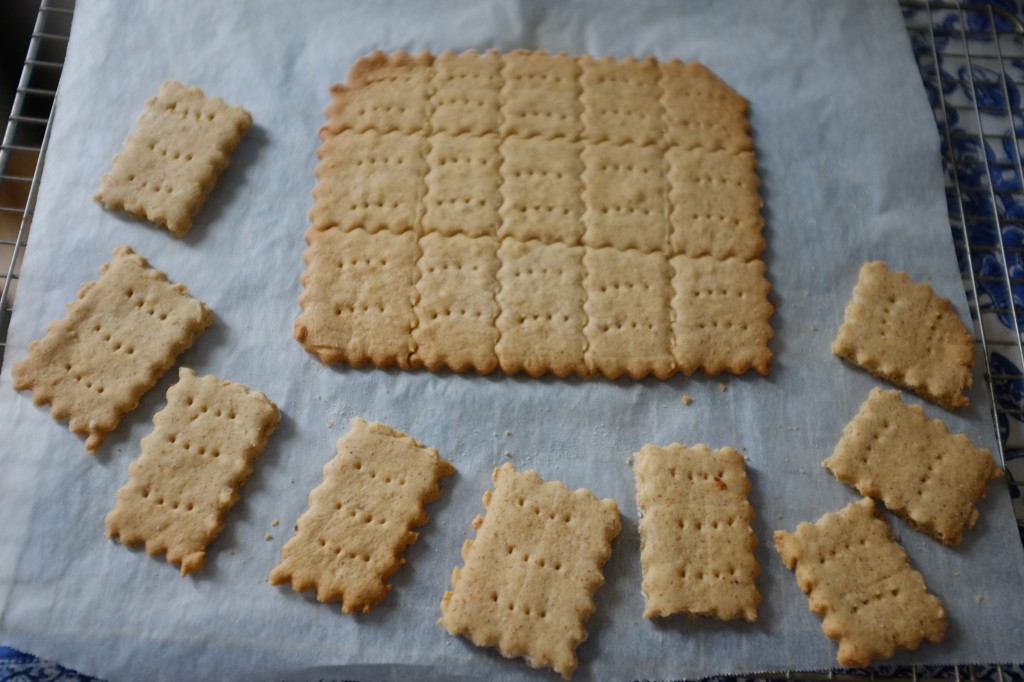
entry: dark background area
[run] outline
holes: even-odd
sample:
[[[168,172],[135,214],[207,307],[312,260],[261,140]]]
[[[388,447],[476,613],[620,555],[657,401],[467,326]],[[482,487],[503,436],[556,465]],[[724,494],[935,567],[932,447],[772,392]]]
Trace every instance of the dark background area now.
[[[0,118],[5,124],[10,114],[14,97],[39,5],[39,0],[0,0]]]

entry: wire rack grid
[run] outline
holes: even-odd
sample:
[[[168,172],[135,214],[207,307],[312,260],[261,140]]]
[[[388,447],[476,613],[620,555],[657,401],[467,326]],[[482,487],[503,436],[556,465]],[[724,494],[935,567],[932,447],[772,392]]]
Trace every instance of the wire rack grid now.
[[[994,4],[967,5],[901,0],[912,46],[939,128],[946,183],[947,201],[955,248],[970,306],[977,340],[985,361],[985,378],[998,434],[999,456],[1004,467],[1019,521],[1024,519],[1021,491],[1024,486],[1024,353],[1021,334],[1024,327],[1024,172],[1021,153],[1024,142],[1024,24],[1018,16]]]
[[[8,121],[0,145],[0,364],[2,364],[6,347],[7,332],[15,300],[22,259],[26,246],[45,153],[56,90],[63,66],[74,8],[74,0],[43,0],[39,8]]]
[[[999,456],[1007,472],[1024,542],[1024,380],[1024,172],[1022,161],[1024,134],[1024,24],[1014,13],[990,4],[968,5],[924,0],[900,0],[915,56],[936,117],[940,137],[951,229],[977,338],[985,363],[985,379],[998,432]],[[0,152],[0,360],[3,364],[7,333],[45,155],[57,86],[63,64],[75,0],[42,0]],[[886,681],[891,680],[1024,681],[1024,665],[956,666],[881,666],[869,669],[764,674],[755,679],[794,680]],[[0,645],[0,679],[14,679],[44,669],[50,679],[66,681],[93,679]],[[989,0],[1004,5],[1024,0]]]

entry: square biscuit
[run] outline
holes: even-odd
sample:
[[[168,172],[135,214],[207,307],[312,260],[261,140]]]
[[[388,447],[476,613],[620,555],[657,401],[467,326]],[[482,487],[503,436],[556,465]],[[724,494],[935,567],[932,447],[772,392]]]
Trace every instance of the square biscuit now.
[[[964,391],[972,386],[975,343],[971,333],[960,319],[950,301],[937,295],[928,284],[915,284],[906,272],[892,272],[883,261],[871,261],[862,266],[842,323],[832,347],[833,353],[876,376],[887,380],[951,410],[969,404]]]
[[[952,434],[941,420],[930,420],[919,405],[909,405],[903,402],[898,391],[885,391],[875,388],[852,421],[846,426],[834,451],[823,463],[838,479],[853,486],[863,495],[880,499],[889,509],[903,518],[912,526],[951,546],[959,544],[966,528],[972,528],[980,517],[976,504],[988,493],[988,483],[1002,475],[989,450],[976,447],[965,434]]]
[[[357,367],[369,363],[379,367],[411,367],[413,349],[412,330],[418,322],[413,308],[417,297],[415,285],[419,277],[417,262],[422,254],[415,236],[410,232],[396,234],[386,231],[371,234],[362,229],[345,232],[337,227],[321,231],[312,228],[306,233],[310,245],[303,256],[308,267],[301,277],[304,290],[299,299],[302,311],[294,326],[295,338],[327,364],[342,361]]]
[[[500,94],[503,81],[502,76],[503,61],[499,53],[492,51],[481,54],[472,51],[458,54],[445,50],[434,61],[433,91],[430,96],[431,114],[430,127],[433,132],[451,135],[498,135],[501,121],[501,109]]]
[[[252,116],[241,107],[228,105],[223,100],[206,96],[197,88],[189,88],[173,80],[161,85],[156,96],[150,99],[119,154],[114,158],[111,170],[102,177],[101,186],[94,199],[109,210],[122,211],[167,228],[174,237],[184,237],[213,187],[229,163],[230,156],[252,124]]]
[[[374,130],[381,134],[396,131],[403,134],[424,132],[426,123],[430,120],[430,108],[428,102],[433,74],[433,57],[426,53],[411,55],[405,52],[386,54],[378,50],[358,60],[349,72],[347,85],[332,86],[332,100],[324,111],[327,119],[322,135],[336,135],[346,130],[361,132]]]
[[[651,374],[663,379],[675,372],[676,364],[672,355],[672,331],[669,311],[671,299],[671,268],[661,252],[645,254],[635,250],[625,251],[607,248],[587,250],[582,258],[585,271],[584,287],[588,294],[584,306],[587,322],[584,332],[588,344],[584,358],[588,373],[597,373],[613,379],[626,374],[636,380]]]
[[[107,536],[129,547],[143,543],[150,556],[165,554],[169,563],[179,565],[183,576],[201,570],[205,564],[207,548],[222,530],[227,512],[240,499],[240,490],[248,479],[271,434],[281,420],[277,406],[261,392],[254,392],[242,385],[212,376],[198,377],[194,371],[182,367],[177,383],[168,390],[166,407],[154,416],[154,430],[142,440],[140,457],[129,466],[129,481],[118,491],[116,505],[106,518]]]
[[[586,319],[583,309],[586,292],[583,287],[583,248],[556,243],[548,245],[538,241],[522,242],[512,239],[502,241],[497,253],[502,267],[497,274],[499,287],[496,302],[501,312],[496,323],[500,339],[495,349],[501,370],[509,375],[524,371],[534,377],[549,371],[559,377],[586,372],[583,357],[586,342],[583,331]]]
[[[632,57],[621,61],[607,57],[597,60],[586,54],[579,58],[581,70],[583,137],[593,143],[608,141],[616,144],[631,143],[642,146],[660,143],[664,136],[663,112],[661,102],[661,72],[657,61],[652,56],[640,61]]]
[[[497,135],[450,135],[439,132],[430,138],[427,160],[429,169],[425,179],[426,184],[425,209],[422,221],[422,230],[427,233],[436,232],[449,236],[459,234],[474,237],[497,234],[500,221],[498,209],[503,201],[499,189],[503,181],[499,169],[501,161],[498,151],[499,141]]]
[[[658,251],[663,253],[668,251],[669,224],[668,219],[668,187],[666,179],[664,155],[657,147],[628,144],[588,144],[583,149],[583,195],[585,206],[583,243],[592,248],[611,247],[622,250],[637,249],[647,252]]]
[[[825,514],[815,524],[801,523],[794,532],[776,531],[774,537],[775,547],[786,566],[794,571],[800,589],[808,596],[810,612],[823,616],[824,635],[839,642],[837,660],[843,666],[866,667],[875,659],[891,657],[897,649],[916,650],[923,640],[940,642],[947,630],[945,611],[939,599],[929,592],[920,573],[910,566],[905,550],[892,538],[888,527],[870,498],[863,498],[840,511]]]
[[[720,260],[732,258],[748,261],[758,258],[766,245],[761,232],[764,223],[761,211],[763,203],[758,191],[761,184],[756,172],[756,160],[751,152],[710,151],[702,149],[687,150],[677,147],[666,152],[670,197],[671,249],[673,253],[696,257],[710,255]]]
[[[665,140],[668,145],[686,150],[694,149],[723,150],[734,152],[753,151],[748,114],[749,105],[746,99],[731,88],[711,70],[698,62],[683,63],[676,60],[661,63],[663,96],[661,100],[665,114]]]
[[[164,273],[150,267],[148,261],[126,245],[115,249],[112,261],[101,268],[99,280],[82,285],[76,300],[67,306],[66,317],[49,325],[45,336],[29,344],[27,357],[16,363],[11,371],[15,390],[31,390],[35,405],[51,405],[51,416],[57,420],[69,419],[71,432],[86,436],[85,449],[92,454],[101,446],[106,434],[115,429],[122,417],[136,407],[142,395],[151,388],[212,321],[212,312],[203,302],[191,297],[183,285],[170,283]]]
[[[678,369],[688,375],[699,368],[711,376],[726,371],[737,374],[753,369],[763,375],[768,373],[772,357],[769,342],[773,336],[770,320],[775,308],[768,297],[772,287],[765,277],[765,264],[758,260],[746,262],[735,259],[719,260],[709,257],[695,259],[679,255],[670,261],[672,269],[673,351]]]
[[[416,347],[414,360],[432,371],[447,368],[455,372],[463,372],[471,369],[481,374],[491,373],[498,365],[495,350],[498,334],[495,322],[498,315],[498,307],[496,302],[497,274],[500,264],[497,254],[498,241],[492,237],[471,238],[464,235],[447,237],[434,233],[420,238],[423,256],[418,262],[420,277],[416,285],[418,300],[415,308],[418,324],[412,333]]]
[[[313,191],[315,203],[310,212],[313,229],[325,229],[336,226],[344,230],[364,229],[370,233],[385,230],[396,233],[419,230],[423,212],[422,198],[425,192],[425,179],[429,168],[426,157],[428,148],[427,138],[421,134],[407,135],[396,132],[381,134],[372,130],[361,132],[347,130],[335,135],[327,136],[318,150],[320,161],[316,168],[317,183]]]
[[[502,137],[540,137],[545,139],[562,138],[571,141],[579,140],[583,128],[581,118],[583,108],[580,100],[581,88],[579,80],[581,70],[578,61],[564,54],[550,55],[539,52],[518,50],[504,55],[502,99],[504,103],[502,110],[503,118],[500,129]]]
[[[353,418],[349,432],[337,442],[337,455],[324,468],[323,482],[310,493],[308,510],[297,520],[295,533],[282,549],[282,560],[269,574],[271,585],[289,583],[297,593],[314,588],[319,602],[341,601],[343,613],[368,612],[391,591],[389,580],[406,561],[400,556],[407,546],[416,542],[418,535],[413,529],[428,522],[425,505],[441,496],[440,481],[454,473],[454,468],[432,448],[427,448],[413,438],[387,425]]]
[[[639,526],[645,602],[645,619],[682,613],[688,616],[713,616],[723,620],[743,618],[749,622],[757,621],[757,607],[762,599],[755,583],[761,569],[753,553],[758,543],[751,526],[755,513],[747,499],[751,486],[745,472],[744,457],[731,447],[713,450],[703,445],[687,447],[674,443],[666,447],[646,445],[633,457],[637,502],[641,515]]]
[[[494,490],[486,492],[483,499],[486,515],[473,520],[476,537],[465,542],[461,552],[464,565],[453,570],[451,590],[442,597],[440,623],[452,635],[469,637],[476,646],[494,646],[506,658],[522,657],[533,668],[551,668],[568,680],[578,665],[575,649],[587,638],[586,623],[595,610],[593,595],[604,582],[602,569],[611,554],[611,543],[621,529],[617,504],[611,499],[598,500],[586,489],[571,491],[561,482],[545,482],[535,471],[517,472],[511,464],[505,464],[493,472]]]
[[[503,200],[500,210],[501,220],[498,237],[510,237],[520,241],[536,239],[548,244],[558,242],[571,246],[580,244],[584,228],[582,219],[584,214],[582,143],[556,139],[508,137],[501,142],[501,192]]]

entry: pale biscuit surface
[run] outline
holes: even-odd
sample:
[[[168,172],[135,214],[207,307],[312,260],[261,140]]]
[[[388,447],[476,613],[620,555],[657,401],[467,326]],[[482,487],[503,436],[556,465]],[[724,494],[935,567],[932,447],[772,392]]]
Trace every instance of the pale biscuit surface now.
[[[530,666],[551,668],[568,680],[577,666],[576,647],[587,638],[586,622],[595,610],[593,594],[604,582],[602,567],[611,554],[611,543],[620,531],[619,510],[613,499],[598,500],[586,489],[571,491],[559,482],[544,482],[535,471],[519,472],[509,463],[493,471],[494,490],[484,494],[485,516],[474,519],[475,539],[467,540],[462,549],[463,566],[453,570],[452,589],[443,596],[440,622],[451,634],[467,636],[478,646],[495,646],[504,657],[523,657]]]
[[[738,374],[749,366],[766,375],[772,356],[767,344],[774,334],[769,321],[775,309],[767,297],[771,287],[765,276],[765,264],[758,260],[746,262],[733,258],[719,260],[710,257],[694,258],[682,255],[672,259],[670,264],[674,274],[672,282],[672,319],[673,351],[677,367],[686,375],[700,368],[711,374],[727,371]]]
[[[109,209],[123,211],[166,227],[174,237],[183,237],[189,232],[195,214],[199,211],[218,178],[228,165],[230,156],[252,123],[252,116],[240,107],[227,105],[222,99],[208,97],[197,88],[189,88],[177,82],[169,81],[162,84],[156,96],[147,101],[147,108],[126,140],[124,148],[114,159],[112,168],[103,178],[95,199]]]
[[[116,505],[106,518],[107,536],[129,547],[142,543],[151,557],[165,553],[168,562],[180,566],[182,575],[203,570],[208,546],[222,530],[227,512],[240,498],[240,493],[281,416],[277,407],[265,394],[210,375],[200,378],[191,369],[181,368],[177,383],[168,390],[166,407],[154,416],[154,430],[141,441],[141,455],[129,467],[129,481],[118,491]]]
[[[639,525],[645,601],[645,619],[681,613],[690,616],[713,616],[723,620],[743,618],[750,622],[757,620],[757,608],[762,599],[755,583],[761,569],[754,555],[757,539],[751,527],[755,512],[747,499],[751,485],[746,475],[743,456],[731,448],[712,450],[703,445],[688,447],[675,443],[664,448],[646,444],[634,457],[637,501],[641,514]]]
[[[965,528],[972,528],[978,520],[979,512],[975,504],[988,493],[988,483],[1002,475],[989,450],[976,447],[965,434],[951,434],[943,421],[929,419],[920,406],[904,404],[898,391],[884,391],[876,388],[872,390],[856,416],[846,427],[832,455],[822,463],[840,480],[851,485],[863,495],[877,498],[914,527],[926,532],[948,545],[960,544]]]
[[[406,546],[415,542],[419,536],[412,530],[429,520],[424,507],[440,495],[439,481],[455,472],[453,467],[432,448],[426,448],[409,436],[386,425],[354,418],[348,433],[337,442],[337,455],[324,468],[324,481],[310,493],[310,508],[298,519],[296,534],[284,545],[282,562],[270,572],[269,582],[274,585],[290,583],[297,593],[314,588],[319,602],[341,601],[344,613],[368,612],[387,595],[391,588],[387,581],[406,561],[400,556]]]
[[[311,245],[303,255],[308,266],[302,275],[303,291],[299,300],[307,314],[295,323],[295,337],[327,364],[343,359],[355,366],[371,363],[379,367],[397,366],[409,368],[413,351],[412,331],[417,323],[414,307],[415,285],[419,278],[417,262],[423,254],[413,233],[394,234],[386,230],[371,234],[363,229],[346,232],[337,230],[311,231],[309,235]],[[312,317],[321,321],[317,324],[306,324]]]
[[[972,386],[975,342],[972,336],[949,301],[938,296],[928,284],[914,284],[905,272],[892,272],[883,261],[871,261],[862,266],[843,322],[832,347],[833,352],[874,375],[910,390],[951,410],[969,404],[964,391]]]
[[[116,427],[123,415],[135,408],[141,397],[171,366],[178,355],[190,346],[212,321],[212,313],[203,302],[190,297],[184,285],[170,283],[164,273],[150,267],[146,259],[125,245],[115,250],[113,260],[102,267],[100,280],[82,285],[76,301],[68,305],[65,318],[49,325],[45,337],[30,343],[28,356],[14,365],[11,373],[16,390],[31,390],[36,405],[50,404],[52,417],[58,420],[69,419],[71,432],[87,437],[85,447],[91,454],[100,447],[106,434]]]
[[[498,273],[498,292],[496,300],[501,313],[496,323],[500,337],[495,350],[503,371],[511,375],[523,370],[532,376],[538,376],[549,371],[560,377],[568,376],[582,364],[586,341],[584,334],[586,316],[583,307],[586,295],[583,283],[583,248],[535,241],[523,242],[511,239],[502,241],[498,253],[502,266]]]
[[[929,592],[920,573],[910,566],[905,551],[892,537],[872,500],[865,498],[837,512],[827,513],[814,524],[801,523],[795,532],[775,531],[775,546],[786,566],[794,570],[799,587],[808,596],[810,611],[823,617],[823,630],[827,637],[839,642],[838,662],[844,666],[867,667],[874,659],[891,657],[897,649],[915,650],[924,639],[937,643],[944,637],[947,626],[945,612],[939,599]]]
[[[333,87],[320,147],[300,315],[295,324],[296,338],[324,361],[440,370],[593,376],[667,377],[676,372],[769,372],[772,306],[760,256],[764,247],[762,207],[745,100],[702,65],[629,58],[621,61],[517,51],[510,53],[372,54],[356,62],[345,85]],[[370,273],[375,282],[388,278],[388,287],[373,290],[391,296],[357,317],[348,313],[350,293],[360,289],[357,270],[338,271],[330,264],[353,248],[357,258],[382,261],[389,239],[348,242],[334,232],[390,233],[415,239],[418,270],[412,278]],[[709,308],[675,287],[685,285],[687,261],[677,270],[676,258],[706,258],[723,263],[735,260],[751,268],[706,268],[703,277],[742,295],[727,310],[735,325],[707,325],[697,334],[674,328],[680,307]],[[411,300],[413,321],[407,335],[404,321]],[[555,248],[534,250],[533,241]]]

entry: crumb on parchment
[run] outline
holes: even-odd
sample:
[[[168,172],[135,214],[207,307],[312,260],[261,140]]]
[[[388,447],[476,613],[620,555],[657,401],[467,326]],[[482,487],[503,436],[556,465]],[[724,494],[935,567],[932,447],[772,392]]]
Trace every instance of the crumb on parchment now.
[[[693,399],[690,395],[686,394],[681,399],[684,404],[688,406],[693,403]]]

